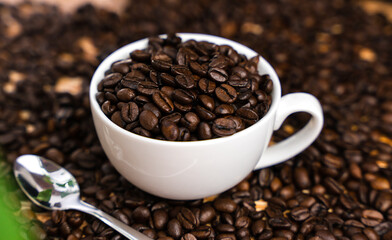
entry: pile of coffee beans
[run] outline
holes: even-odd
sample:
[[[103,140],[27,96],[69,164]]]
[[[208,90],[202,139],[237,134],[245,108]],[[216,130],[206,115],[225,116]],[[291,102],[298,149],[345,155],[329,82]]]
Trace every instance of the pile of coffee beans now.
[[[268,75],[260,76],[257,71],[259,57],[257,56],[249,60],[229,46],[191,40],[184,42],[173,33],[164,38],[154,37],[149,38],[147,50],[136,50],[130,53],[130,58],[113,63],[111,69],[107,71],[105,77],[99,84],[96,98],[103,112],[117,125],[139,135],[174,141],[202,140],[231,135],[255,123],[265,115],[271,104],[272,81]]]
[[[87,6],[70,15],[64,15],[55,8],[43,5],[33,7],[30,2],[14,6],[0,5],[0,145],[4,154],[0,159],[0,197],[15,214],[24,216],[20,228],[25,239],[87,239],[116,240],[125,238],[92,216],[75,211],[45,211],[30,204],[15,182],[12,172],[12,163],[18,155],[30,153],[41,155],[53,160],[72,172],[81,186],[81,198],[154,239],[270,239],[279,240],[296,239],[323,240],[327,239],[346,240],[354,239],[387,240],[392,238],[392,77],[391,61],[392,24],[381,14],[369,15],[357,5],[358,1],[332,0],[261,1],[257,0],[237,1],[217,0],[171,1],[132,1],[121,16]],[[100,61],[119,47],[139,39],[170,32],[198,32],[226,37],[250,47],[267,59],[275,69],[281,79],[283,94],[299,91],[310,92],[322,102],[325,119],[324,129],[314,144],[297,156],[284,163],[252,173],[236,186],[221,195],[193,201],[173,201],[152,196],[136,188],[119,175],[107,159],[96,136],[91,117],[88,93],[89,82]],[[299,129],[308,119],[308,115],[294,114],[274,136],[274,141],[279,141]]]

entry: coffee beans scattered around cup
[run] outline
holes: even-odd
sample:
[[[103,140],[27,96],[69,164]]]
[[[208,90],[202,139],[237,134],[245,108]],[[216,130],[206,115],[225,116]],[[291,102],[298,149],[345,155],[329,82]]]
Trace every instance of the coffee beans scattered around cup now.
[[[104,114],[120,127],[142,136],[171,141],[188,141],[209,139],[231,135],[252,125],[262,118],[267,112],[271,104],[273,85],[269,75],[259,75],[257,70],[258,56],[248,59],[229,46],[225,45],[220,46],[209,42],[198,42],[194,40],[182,42],[180,37],[170,33],[166,38],[150,37],[147,49],[136,50],[130,53],[130,58],[113,63],[98,86],[98,91],[96,98]]]

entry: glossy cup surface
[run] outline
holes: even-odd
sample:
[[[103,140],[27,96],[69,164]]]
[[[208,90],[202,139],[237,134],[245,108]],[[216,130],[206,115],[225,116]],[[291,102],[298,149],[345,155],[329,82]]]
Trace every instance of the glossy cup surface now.
[[[222,192],[234,186],[244,178],[253,170],[270,140],[273,130],[276,112],[281,96],[281,88],[277,74],[267,61],[261,57],[258,66],[259,74],[269,74],[273,82],[272,104],[267,114],[255,124],[231,136],[214,139],[188,142],[174,142],[154,139],[141,136],[122,129],[105,116],[96,100],[97,86],[113,62],[124,59],[129,58],[129,53],[138,49],[146,49],[148,39],[142,39],[118,49],[105,59],[97,69],[93,76],[90,87],[90,99],[91,109],[95,126],[99,139],[106,154],[113,165],[126,179],[136,186],[145,191],[164,198],[185,200],[202,198]],[[250,59],[258,54],[245,46],[230,40],[210,35],[202,34],[180,33],[183,42],[192,39],[199,41],[206,41],[221,45],[231,45],[238,53],[246,55]]]

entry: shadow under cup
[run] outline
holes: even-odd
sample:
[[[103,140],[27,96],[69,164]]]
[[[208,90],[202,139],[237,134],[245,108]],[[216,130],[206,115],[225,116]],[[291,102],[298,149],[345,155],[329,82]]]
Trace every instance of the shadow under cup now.
[[[143,39],[127,45],[115,51],[102,62],[94,73],[90,87],[90,99],[91,109],[95,126],[99,139],[106,154],[113,165],[126,179],[136,186],[145,191],[164,198],[183,200],[197,199],[220,193],[234,186],[247,176],[255,167],[264,151],[267,147],[274,129],[275,115],[281,96],[281,88],[277,74],[268,62],[260,56],[258,70],[260,75],[268,74],[273,82],[272,103],[266,115],[255,124],[230,136],[213,139],[187,142],[178,142],[154,139],[141,136],[128,131],[114,124],[102,111],[96,99],[98,83],[104,78],[104,74],[111,66],[113,62],[129,58],[129,53],[135,50],[147,48],[148,39]],[[257,55],[256,52],[241,44],[224,38],[202,34],[180,33],[178,36],[184,41],[191,40],[212,42],[218,45],[230,45],[240,54],[245,55],[248,59]]]

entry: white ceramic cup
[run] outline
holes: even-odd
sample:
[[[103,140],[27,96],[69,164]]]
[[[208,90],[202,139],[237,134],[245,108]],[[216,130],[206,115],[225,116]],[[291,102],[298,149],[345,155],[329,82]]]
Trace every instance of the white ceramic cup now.
[[[90,101],[93,119],[98,136],[104,150],[114,167],[130,182],[141,189],[154,195],[170,199],[187,200],[201,198],[220,193],[234,186],[247,176],[253,170],[260,169],[283,162],[301,152],[313,142],[319,134],[323,125],[323,115],[320,103],[314,96],[306,93],[292,93],[281,97],[281,88],[278,76],[269,63],[261,56],[258,66],[259,74],[269,74],[273,82],[272,103],[270,109],[264,117],[253,125],[231,136],[207,140],[183,142],[166,141],[144,137],[128,131],[114,124],[102,111],[96,99],[97,85],[104,78],[104,74],[111,66],[113,62],[128,58],[131,51],[147,48],[148,39],[143,39],[127,45],[115,51],[102,62],[94,73],[90,87]],[[278,129],[286,118],[291,114],[296,112],[306,112],[312,115],[311,119],[303,129],[286,139],[272,146],[268,147],[273,131]],[[182,33],[177,35],[184,41],[192,39],[199,41],[206,41],[221,45],[231,45],[238,53],[246,55],[250,59],[258,54],[242,44],[224,38],[203,34]]]

